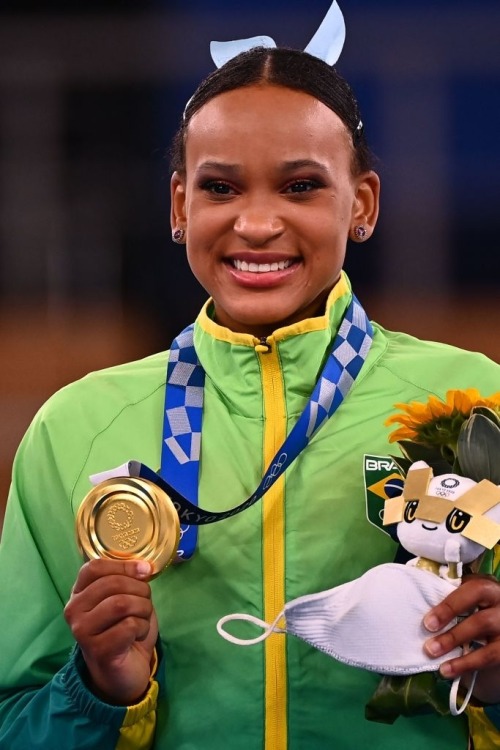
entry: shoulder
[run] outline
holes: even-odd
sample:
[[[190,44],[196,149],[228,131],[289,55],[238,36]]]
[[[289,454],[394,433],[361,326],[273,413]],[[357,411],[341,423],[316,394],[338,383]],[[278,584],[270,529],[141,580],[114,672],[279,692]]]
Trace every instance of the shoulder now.
[[[374,366],[383,372],[387,378],[415,386],[430,393],[443,392],[452,388],[477,388],[486,395],[500,390],[500,365],[479,352],[473,352],[443,343],[419,339],[404,333],[388,331],[378,324],[374,324],[375,340],[379,354]]]
[[[137,361],[130,362],[93,372],[59,390],[45,402],[34,419],[31,429],[38,429],[43,425],[47,431],[55,430],[59,432],[70,430],[73,434],[85,424],[89,425],[94,433],[102,429],[119,415],[129,410],[134,410],[152,399],[163,398],[168,352],[162,352]]]
[[[17,483],[29,495],[35,494],[30,484],[32,475],[41,484],[43,476],[53,484],[56,480],[63,487],[65,496],[72,496],[76,487],[78,497],[87,488],[87,475],[118,465],[131,458],[145,460],[152,456],[155,460],[160,441],[167,360],[167,353],[163,352],[140,360],[93,372],[59,390],[39,410],[25,435],[17,452],[14,468]]]

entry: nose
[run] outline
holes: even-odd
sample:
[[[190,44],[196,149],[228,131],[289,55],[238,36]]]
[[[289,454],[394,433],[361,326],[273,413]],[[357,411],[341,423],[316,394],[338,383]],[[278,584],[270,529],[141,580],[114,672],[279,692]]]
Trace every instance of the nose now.
[[[284,222],[272,209],[270,202],[262,201],[257,204],[254,202],[241,210],[234,223],[234,230],[236,234],[248,244],[256,247],[265,245],[282,234],[284,230]]]

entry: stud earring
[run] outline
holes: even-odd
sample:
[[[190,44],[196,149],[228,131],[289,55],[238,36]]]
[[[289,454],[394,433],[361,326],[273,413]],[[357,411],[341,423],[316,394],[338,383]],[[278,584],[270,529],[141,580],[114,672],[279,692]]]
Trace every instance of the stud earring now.
[[[182,244],[185,236],[185,230],[181,228],[179,228],[172,232],[172,239],[175,243],[179,244]]]
[[[353,232],[355,239],[359,241],[363,241],[365,238],[367,234],[367,232],[366,228],[362,225],[357,225],[356,227],[355,225]]]

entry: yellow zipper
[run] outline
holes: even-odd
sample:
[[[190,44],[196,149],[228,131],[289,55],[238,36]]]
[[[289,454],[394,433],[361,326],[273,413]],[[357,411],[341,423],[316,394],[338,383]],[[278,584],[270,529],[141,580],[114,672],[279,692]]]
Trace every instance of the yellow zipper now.
[[[272,623],[285,606],[285,561],[284,476],[280,476],[265,494],[262,507],[263,519],[263,564],[264,620]],[[265,735],[264,750],[287,750],[287,677],[285,636],[274,635],[265,640]],[[263,462],[267,469],[286,437],[286,410],[282,372],[275,342],[270,336],[267,340],[261,340],[255,347],[260,359],[263,390],[264,416]]]

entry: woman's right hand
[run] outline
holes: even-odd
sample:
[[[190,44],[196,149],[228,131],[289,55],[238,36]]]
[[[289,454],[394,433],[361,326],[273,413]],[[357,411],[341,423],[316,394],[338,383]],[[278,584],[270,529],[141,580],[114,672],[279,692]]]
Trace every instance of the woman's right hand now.
[[[69,601],[64,609],[64,615],[81,650],[88,669],[90,680],[89,688],[103,701],[117,705],[131,705],[140,701],[148,689],[155,645],[158,633],[157,621],[151,598],[151,591],[148,580],[152,572],[149,563],[142,561],[115,561],[104,559],[97,559],[85,563],[80,570]]]

